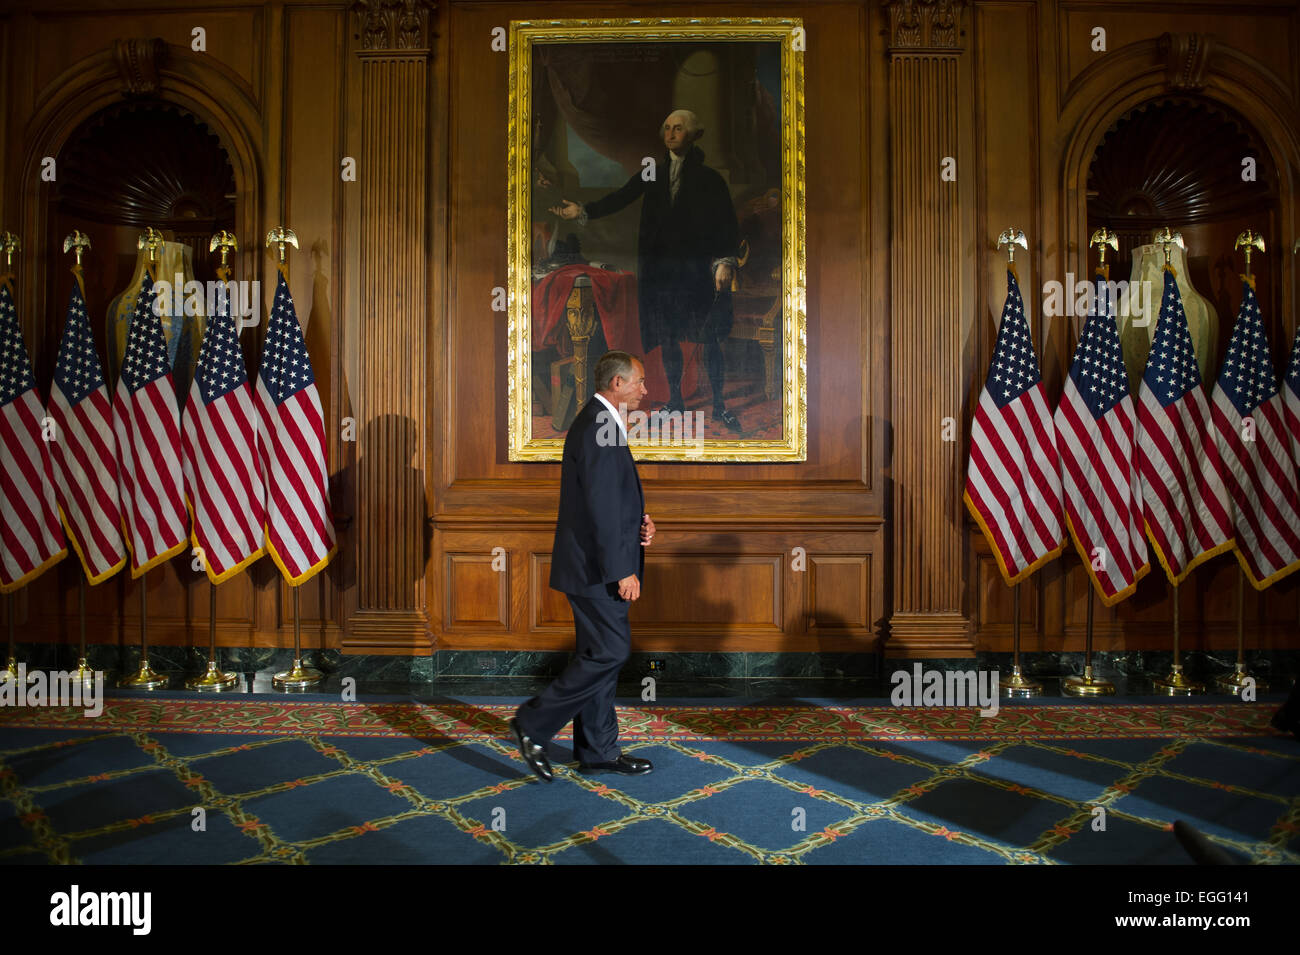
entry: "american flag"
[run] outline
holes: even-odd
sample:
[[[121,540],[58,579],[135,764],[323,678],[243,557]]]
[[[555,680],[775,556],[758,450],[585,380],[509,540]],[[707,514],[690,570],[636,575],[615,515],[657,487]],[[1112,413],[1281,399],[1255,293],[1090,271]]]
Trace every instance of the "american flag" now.
[[[1300,493],[1285,420],[1285,408],[1270,357],[1270,346],[1253,286],[1245,280],[1241,306],[1213,397],[1213,415],[1224,468],[1224,481],[1235,504],[1236,545],[1239,561],[1255,589],[1262,589],[1300,568]]]
[[[1007,584],[1020,582],[1062,551],[1065,537],[1061,517],[1063,507],[1055,429],[1042,386],[1041,375],[1015,274],[1008,269],[1008,289],[991,364],[973,421],[970,455],[964,500],[989,542]]]
[[[122,516],[118,484],[118,467],[108,391],[96,350],[84,300],[82,282],[79,274],[70,295],[63,335],[58,352],[47,413],[56,425],[57,435],[51,446],[54,486],[67,535],[79,557],[88,580],[93,586],[109,578],[126,564],[126,549],[122,537]]]
[[[1300,327],[1298,327],[1293,343],[1283,383],[1284,409],[1291,453],[1296,466],[1300,470]]]
[[[291,585],[299,585],[318,573],[329,561],[335,550],[334,531],[328,505],[328,478],[323,415],[310,362],[283,269],[279,277],[256,389],[259,446],[267,495],[267,549]]]
[[[1104,605],[1111,606],[1133,594],[1149,567],[1147,547],[1143,534],[1138,477],[1133,464],[1136,415],[1104,274],[1097,274],[1095,304],[1083,328],[1055,418],[1058,448],[1061,458],[1065,510],[1068,528]]]
[[[183,495],[180,455],[179,415],[160,322],[152,309],[155,298],[152,278],[146,271],[129,326],[122,371],[117,384],[113,412],[119,464],[119,486],[131,556],[131,573],[134,578],[186,549],[188,524]]]
[[[5,594],[20,588],[67,555],[53,490],[48,447],[43,435],[42,420],[44,416],[8,281],[0,281],[0,446],[4,453],[0,476],[0,590]]]
[[[192,541],[201,551],[207,574],[215,585],[233,576],[264,553],[265,495],[257,452],[257,419],[235,323],[229,312],[229,298],[223,295],[216,314],[207,326],[184,414],[182,430],[182,464],[186,493],[192,513]]]
[[[1222,477],[1222,466],[1210,419],[1210,412],[1173,270],[1166,268],[1158,323],[1139,390],[1138,411],[1137,463],[1141,479],[1143,514],[1146,532],[1171,583],[1177,586],[1198,563],[1233,547],[1231,505]]]

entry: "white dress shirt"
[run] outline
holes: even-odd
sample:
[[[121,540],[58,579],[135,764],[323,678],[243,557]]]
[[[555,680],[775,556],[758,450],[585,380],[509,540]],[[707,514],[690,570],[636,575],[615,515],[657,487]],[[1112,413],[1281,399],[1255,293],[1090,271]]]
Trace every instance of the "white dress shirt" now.
[[[600,392],[596,392],[595,397],[601,401],[609,410],[617,424],[622,434],[623,444],[628,444],[628,437],[625,424],[617,409],[613,406],[609,400],[603,396]]]

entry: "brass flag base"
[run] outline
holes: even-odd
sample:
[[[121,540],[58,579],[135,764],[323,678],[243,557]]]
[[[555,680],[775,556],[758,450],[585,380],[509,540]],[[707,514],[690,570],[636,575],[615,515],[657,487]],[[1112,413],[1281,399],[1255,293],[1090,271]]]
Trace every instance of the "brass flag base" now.
[[[1109,681],[1094,678],[1092,666],[1086,666],[1082,677],[1073,676],[1065,679],[1062,688],[1064,693],[1071,696],[1107,696],[1115,694],[1115,685]]]
[[[1167,695],[1191,695],[1204,692],[1204,687],[1201,683],[1188,679],[1185,675],[1181,664],[1174,664],[1169,675],[1165,677],[1153,680],[1154,691]]]
[[[1042,693],[1042,684],[1024,677],[1018,664],[1013,666],[1011,675],[999,680],[999,688],[1002,695],[1011,698],[1024,698],[1038,696]]]
[[[1244,663],[1237,663],[1232,673],[1223,675],[1216,678],[1215,685],[1220,692],[1228,693],[1234,696],[1239,696],[1241,691],[1247,684],[1247,680],[1253,680],[1256,692],[1267,691],[1268,683],[1251,675],[1248,671]]]
[[[86,685],[93,685],[95,681],[95,672],[88,665],[88,660],[84,657],[79,658],[77,667],[71,674],[71,680]]]
[[[141,667],[136,673],[121,680],[119,686],[139,689],[155,689],[165,687],[169,682],[169,678],[152,670],[147,658],[141,660]]]
[[[200,676],[189,678],[185,683],[186,689],[205,691],[224,691],[236,688],[238,681],[238,674],[234,672],[225,672],[221,671],[215,660],[209,660],[206,672]]]
[[[323,679],[323,675],[315,669],[301,667],[301,658],[295,658],[291,670],[279,672],[273,676],[273,686],[278,689],[303,689],[315,685]]]
[[[7,666],[0,670],[0,682],[12,681],[18,682],[20,678],[18,667],[16,662],[16,658],[11,656],[8,660]],[[29,672],[25,678],[30,681],[33,675]]]

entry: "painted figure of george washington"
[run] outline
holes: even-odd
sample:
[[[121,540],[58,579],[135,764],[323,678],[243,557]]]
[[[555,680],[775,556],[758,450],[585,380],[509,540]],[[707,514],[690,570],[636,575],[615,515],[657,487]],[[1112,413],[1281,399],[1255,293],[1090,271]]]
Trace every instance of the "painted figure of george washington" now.
[[[638,241],[638,300],[643,349],[648,352],[660,346],[671,397],[664,411],[685,411],[682,393],[682,341],[702,343],[713,400],[713,416],[735,432],[742,430],[738,419],[724,407],[725,372],[721,344],[732,331],[731,285],[737,263],[738,225],[729,189],[721,174],[704,164],[704,153],[696,143],[705,133],[693,111],[682,109],[672,111],[661,126],[666,152],[658,162],[654,178],[648,182],[638,171],[620,189],[586,205],[567,200],[549,210],[562,219],[585,221],[615,213],[642,197]]]

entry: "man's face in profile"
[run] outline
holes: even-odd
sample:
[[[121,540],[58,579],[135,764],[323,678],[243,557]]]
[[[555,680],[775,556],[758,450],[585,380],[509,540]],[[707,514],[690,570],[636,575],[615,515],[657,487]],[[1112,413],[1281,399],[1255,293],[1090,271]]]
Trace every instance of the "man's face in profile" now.
[[[617,407],[624,405],[629,412],[637,409],[641,400],[647,393],[645,386],[645,375],[642,363],[636,359],[632,360],[633,369],[630,378],[615,376],[612,383],[615,396],[612,403]]]

